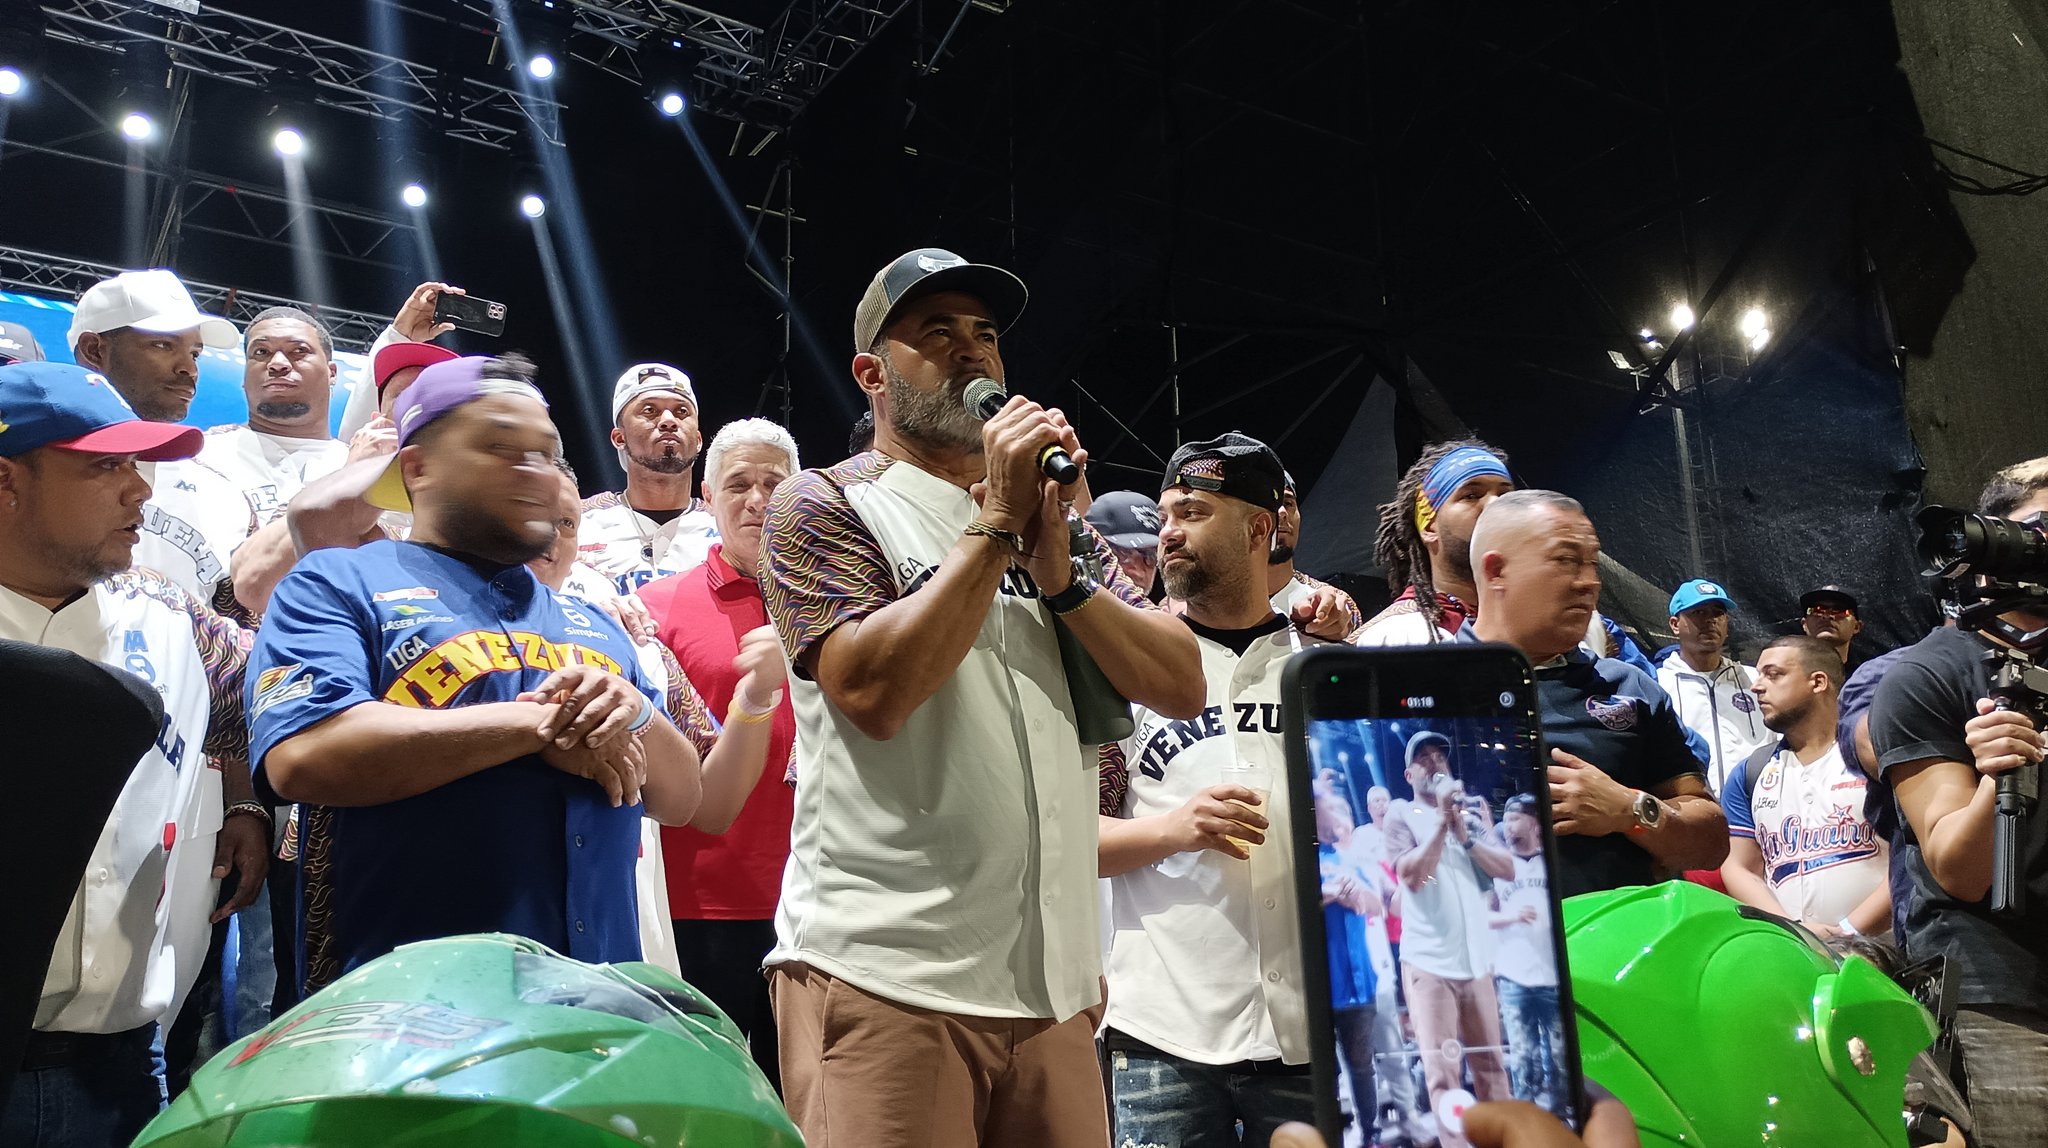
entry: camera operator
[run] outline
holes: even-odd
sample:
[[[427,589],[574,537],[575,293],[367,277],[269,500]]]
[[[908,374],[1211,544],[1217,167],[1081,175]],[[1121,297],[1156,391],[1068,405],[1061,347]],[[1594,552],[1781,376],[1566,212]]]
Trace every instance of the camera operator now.
[[[1995,791],[1999,775],[2042,759],[2042,739],[2031,719],[2016,711],[1992,710],[1990,656],[2006,644],[1991,634],[1960,628],[1937,630],[1898,657],[1881,680],[1868,719],[1868,737],[1907,827],[1899,856],[1911,881],[1903,928],[1907,954],[1914,959],[1945,955],[1958,1005],[1955,1021],[1960,1071],[1983,1148],[2048,1143],[2048,930],[2048,821],[2038,811],[2023,821],[2018,875],[2026,894],[2026,913],[1994,916],[1986,900],[1992,883]],[[2048,459],[2036,459],[1999,472],[1984,492],[1979,512],[2028,522],[2048,512]],[[2048,604],[2004,613],[2000,618],[2025,633],[2048,627]]]

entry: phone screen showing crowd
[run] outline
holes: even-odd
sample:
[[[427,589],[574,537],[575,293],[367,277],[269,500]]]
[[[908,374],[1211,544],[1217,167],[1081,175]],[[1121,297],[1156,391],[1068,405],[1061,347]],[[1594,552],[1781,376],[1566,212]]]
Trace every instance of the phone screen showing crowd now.
[[[1575,1045],[1552,886],[1554,851],[1535,715],[1525,688],[1526,662],[1517,672],[1496,663],[1501,689],[1474,697],[1475,680],[1426,688],[1427,674],[1402,674],[1404,693],[1374,688],[1389,674],[1352,671],[1343,702],[1311,708],[1304,726],[1316,856],[1314,902],[1319,904],[1327,1007],[1328,1026],[1314,1037],[1328,1043],[1341,1136],[1348,1146],[1462,1145],[1462,1113],[1477,1101],[1517,1098],[1538,1104],[1576,1125]]]

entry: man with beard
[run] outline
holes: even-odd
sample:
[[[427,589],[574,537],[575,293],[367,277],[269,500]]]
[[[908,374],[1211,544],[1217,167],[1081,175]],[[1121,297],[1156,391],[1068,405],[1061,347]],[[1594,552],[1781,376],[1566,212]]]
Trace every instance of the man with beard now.
[[[212,871],[223,814],[223,769],[246,771],[241,685],[247,646],[241,631],[157,573],[129,569],[150,488],[137,463],[184,458],[200,446],[196,429],[139,420],[104,376],[64,363],[0,366],[0,637],[69,650],[139,676],[164,696],[163,724],[155,746],[136,763],[92,855],[48,965],[23,1063],[0,1110],[0,1143],[46,1148],[127,1144],[159,1109],[162,1083],[152,1072],[151,1040],[161,1018],[176,1012],[200,972],[220,871]],[[260,840],[269,815],[258,806],[229,805],[225,823],[254,826]],[[261,871],[243,877],[250,897],[260,887]],[[53,722],[85,720],[80,714],[55,713]],[[72,763],[56,760],[42,765],[62,771]]]
[[[1294,562],[1301,521],[1301,513],[1294,479],[1288,474],[1269,554],[1266,586],[1273,608],[1284,615],[1303,618],[1307,632],[1349,635],[1364,623],[1358,607],[1348,594],[1296,570]]]
[[[778,484],[763,526],[761,584],[791,666],[798,755],[792,846],[776,917],[777,947],[767,956],[787,1105],[812,1148],[902,1144],[1100,1146],[1108,1137],[1090,1014],[1100,1002],[1094,793],[1051,620],[1057,615],[1121,694],[1158,713],[1193,718],[1204,705],[1199,655],[1189,627],[1144,603],[1095,533],[1082,525],[1106,582],[1079,575],[1070,548],[1071,489],[1046,479],[1036,460],[1055,443],[1085,465],[1086,453],[1064,415],[1016,395],[985,423],[963,401],[972,380],[1005,378],[998,338],[1023,309],[1027,292],[1015,276],[938,249],[909,251],[876,273],[856,311],[853,375],[877,413],[876,450]]]
[[[429,366],[404,394],[398,413],[401,446],[370,495],[377,505],[415,515],[410,539],[311,553],[277,586],[251,659],[251,758],[260,787],[308,807],[299,869],[298,972],[307,993],[407,941],[471,932],[512,932],[584,961],[638,960],[642,954],[634,906],[642,795],[649,817],[680,824],[695,814],[701,790],[695,755],[639,669],[632,642],[612,620],[555,595],[525,566],[553,543],[562,489],[558,436],[529,373],[501,360],[466,358]]]
[[[1653,882],[1678,871],[1718,867],[1728,854],[1727,823],[1699,773],[1700,766],[1668,695],[1642,671],[1617,660],[1595,657],[1582,646],[1599,594],[1599,538],[1579,503],[1557,492],[1536,490],[1503,493],[1483,513],[1470,542],[1480,596],[1478,619],[1460,631],[1459,641],[1500,641],[1519,648],[1534,666],[1544,742],[1551,747],[1551,806],[1559,847],[1559,880],[1562,896]]]
[[[75,362],[104,376],[144,421],[179,423],[186,417],[196,392],[199,356],[208,348],[223,352],[237,346],[241,338],[229,321],[200,312],[183,283],[168,269],[125,272],[91,286],[80,296],[68,336]],[[141,463],[144,478],[154,489],[144,509],[144,531],[134,551],[134,564],[157,571],[208,604],[226,574],[228,554],[218,551],[212,537],[223,529],[217,522],[235,495],[214,474],[183,460],[163,465],[161,478],[154,463]]]
[[[254,620],[272,588],[296,558],[283,518],[287,504],[307,483],[335,472],[351,458],[351,448],[329,432],[330,393],[337,373],[330,334],[314,316],[293,307],[273,307],[259,314],[245,331],[244,395],[248,410],[248,423],[209,428],[206,445],[190,467],[216,475],[232,509],[219,517],[210,539],[227,561],[232,594],[216,594],[222,608],[232,607]],[[202,483],[199,490],[173,496],[185,500],[207,496],[208,487]]]
[[[1495,953],[1482,887],[1488,879],[1513,879],[1512,857],[1487,834],[1491,827],[1467,807],[1463,785],[1451,771],[1453,743],[1443,733],[1422,729],[1406,742],[1404,775],[1415,798],[1391,803],[1385,845],[1395,868],[1403,903],[1403,942],[1398,967],[1432,1111],[1442,1113],[1445,1097],[1470,1077],[1472,1094],[1482,1101],[1508,1099],[1510,1094],[1501,1052],[1501,1022],[1493,972]],[[1467,1148],[1462,1135],[1439,1122],[1439,1135],[1444,1148]]]
[[[1160,553],[1168,594],[1186,605],[1182,619],[1198,640],[1207,695],[1203,717],[1181,721],[1136,704],[1133,735],[1102,757],[1103,785],[1125,793],[1120,810],[1099,820],[1099,873],[1111,879],[1113,931],[1107,968],[1108,1000],[1102,1035],[1110,1056],[1115,1143],[1189,1144],[1231,1140],[1240,1121],[1246,1145],[1263,1145],[1280,1122],[1313,1118],[1299,927],[1294,911],[1294,861],[1279,710],[1281,668],[1305,643],[1270,601],[1266,576],[1285,480],[1278,458],[1264,443],[1233,432],[1210,441],[1185,444],[1169,459],[1161,501]],[[1265,793],[1223,779],[1224,768],[1241,763],[1258,764],[1269,778]],[[1353,1086],[1373,1097],[1369,1060]]]
[[[1843,760],[1836,736],[1842,665],[1828,644],[1804,635],[1781,637],[1768,644],[1758,659],[1756,690],[1764,722],[1781,740],[1759,749],[1730,773],[1719,797],[1729,825],[1730,851],[1720,870],[1730,895],[1747,904],[1803,923],[1822,936],[1875,934],[1890,922],[1887,849],[1864,813],[1867,780],[1861,769]]]
[[[612,407],[615,424],[609,435],[627,476],[624,491],[602,493],[585,500],[580,559],[614,580],[620,593],[628,596],[656,577],[688,571],[702,562],[717,534],[716,524],[705,502],[692,496],[692,473],[702,442],[697,402],[690,378],[677,368],[662,363],[643,363],[628,368],[616,382]]]
[[[1380,507],[1374,557],[1386,570],[1397,599],[1350,638],[1353,644],[1369,646],[1414,645],[1453,640],[1461,625],[1474,617],[1478,603],[1469,542],[1479,517],[1494,498],[1515,488],[1503,453],[1475,439],[1464,439],[1430,445],[1403,475],[1390,502]]]

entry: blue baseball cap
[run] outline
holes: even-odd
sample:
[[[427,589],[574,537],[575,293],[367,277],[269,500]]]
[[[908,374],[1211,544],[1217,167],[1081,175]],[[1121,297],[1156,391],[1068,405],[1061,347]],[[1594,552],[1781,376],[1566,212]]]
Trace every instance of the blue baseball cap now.
[[[204,443],[201,429],[172,423],[142,421],[105,376],[68,363],[48,362],[19,362],[0,367],[0,457],[15,458],[44,446],[97,454],[130,454],[146,461],[168,461],[193,457]]]
[[[483,356],[469,356],[433,363],[425,367],[400,397],[393,414],[401,450],[424,427],[467,403],[494,395],[508,395],[532,399],[547,408],[547,401],[537,388],[522,379],[488,375],[493,359]],[[374,506],[392,511],[411,511],[411,502],[404,486],[399,458],[394,452],[383,473],[364,497]]]
[[[1671,597],[1669,613],[1674,616],[1706,603],[1718,603],[1732,612],[1735,604],[1722,586],[1715,582],[1697,579],[1683,583]]]

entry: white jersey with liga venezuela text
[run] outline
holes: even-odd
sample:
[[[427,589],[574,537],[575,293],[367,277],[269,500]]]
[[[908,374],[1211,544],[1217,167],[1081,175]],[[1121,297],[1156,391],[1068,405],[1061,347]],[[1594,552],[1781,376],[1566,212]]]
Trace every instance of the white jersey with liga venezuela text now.
[[[1135,732],[1119,746],[1128,786],[1120,815],[1133,818],[1173,813],[1205,789],[1221,783],[1224,766],[1247,762],[1262,767],[1272,781],[1265,808],[1267,840],[1242,861],[1211,850],[1178,853],[1110,878],[1113,928],[1107,968],[1109,991],[1105,1024],[1177,1056],[1210,1065],[1269,1059],[1305,1065],[1309,1051],[1295,885],[1280,683],[1286,661],[1306,643],[1277,615],[1277,628],[1252,640],[1242,655],[1197,630],[1208,694],[1202,715],[1179,721],[1134,705]]]

